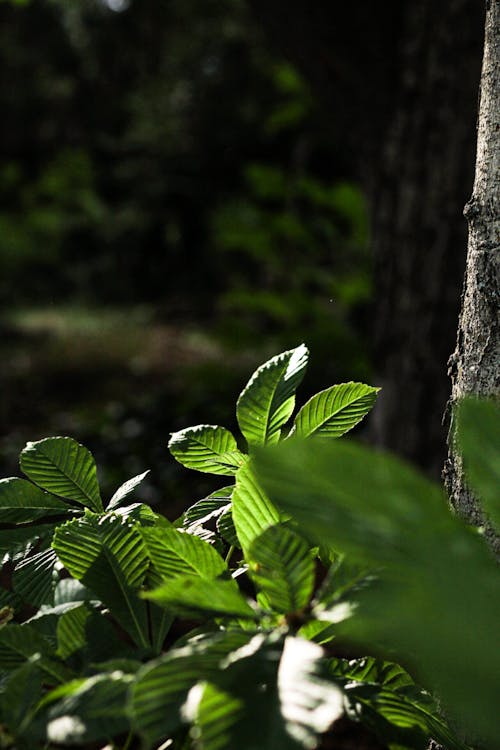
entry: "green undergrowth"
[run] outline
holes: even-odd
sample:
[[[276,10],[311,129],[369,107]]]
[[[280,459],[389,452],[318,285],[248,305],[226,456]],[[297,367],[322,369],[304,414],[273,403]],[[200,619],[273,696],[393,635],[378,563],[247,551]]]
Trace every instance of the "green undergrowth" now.
[[[172,433],[168,450],[184,467],[221,477],[221,488],[192,505],[172,523],[141,500],[142,473],[122,484],[111,497],[102,497],[93,455],[70,437],[53,437],[27,444],[19,459],[23,478],[0,479],[0,542],[3,558],[0,597],[0,747],[24,750],[72,747],[119,749],[271,750],[321,748],[340,720],[364,726],[378,748],[425,750],[431,738],[450,750],[494,746],[495,686],[500,667],[495,641],[500,610],[498,570],[481,535],[451,515],[441,490],[395,459],[340,438],[356,426],[373,407],[379,389],[357,382],[340,383],[318,393],[296,412],[295,394],[308,365],[308,349],[303,345],[275,356],[256,370],[239,396],[236,408],[238,435],[219,425],[203,424]],[[465,466],[492,523],[497,523],[498,460],[493,447],[497,438],[496,406],[465,401],[457,416]]]

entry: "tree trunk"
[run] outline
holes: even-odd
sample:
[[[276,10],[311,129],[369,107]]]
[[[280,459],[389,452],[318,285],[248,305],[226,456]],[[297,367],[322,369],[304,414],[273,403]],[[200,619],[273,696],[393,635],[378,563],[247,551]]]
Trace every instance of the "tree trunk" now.
[[[464,211],[469,227],[467,263],[456,349],[450,360],[450,372],[452,379],[452,405],[467,394],[500,398],[500,320],[499,311],[500,289],[500,215],[499,210],[500,176],[500,0],[490,0],[487,8],[483,65],[481,77],[476,166],[473,194]],[[454,450],[453,424],[450,430],[450,455],[445,471],[447,486],[452,503],[458,512],[476,526],[482,523],[481,513],[465,484],[460,460]],[[500,554],[500,540],[490,529],[488,533],[493,548]]]
[[[333,136],[351,152],[356,171],[370,199],[375,279],[372,341],[375,382],[383,387],[372,422],[374,442],[398,452],[439,477],[445,457],[446,435],[443,417],[450,390],[445,367],[454,343],[466,249],[466,225],[461,212],[472,186],[478,85],[480,70],[484,16],[478,0],[429,0],[377,3],[367,0],[344,4],[314,1],[286,3],[282,0],[248,0],[276,43],[310,81],[332,124]]]

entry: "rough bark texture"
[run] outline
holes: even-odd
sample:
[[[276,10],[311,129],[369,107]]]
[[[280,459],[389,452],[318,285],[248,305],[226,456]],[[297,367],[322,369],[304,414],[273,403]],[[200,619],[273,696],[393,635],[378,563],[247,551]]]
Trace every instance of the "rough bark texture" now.
[[[455,341],[460,291],[465,266],[466,224],[461,212],[472,187],[475,144],[475,126],[484,24],[483,8],[478,0],[389,0],[384,3],[362,0],[356,3],[292,2],[281,0],[249,0],[256,14],[282,51],[295,63],[311,83],[330,120],[336,138],[349,149],[370,200],[375,278],[375,305],[373,313],[373,357],[376,383],[383,387],[373,422],[373,441],[398,452],[439,477],[446,453],[446,427],[441,422],[450,391],[445,366]]]
[[[452,404],[465,395],[500,398],[500,317],[499,313],[500,291],[500,214],[499,210],[500,188],[500,0],[490,0],[487,9],[478,129],[476,169],[473,193],[464,211],[469,227],[469,237],[466,272],[456,349],[450,360],[450,372],[452,379]],[[452,502],[457,511],[472,523],[478,525],[482,522],[480,510],[465,485],[460,459],[454,451],[453,424],[450,430],[450,455],[445,471],[445,477]],[[500,555],[500,540],[490,529],[489,536],[493,547]]]

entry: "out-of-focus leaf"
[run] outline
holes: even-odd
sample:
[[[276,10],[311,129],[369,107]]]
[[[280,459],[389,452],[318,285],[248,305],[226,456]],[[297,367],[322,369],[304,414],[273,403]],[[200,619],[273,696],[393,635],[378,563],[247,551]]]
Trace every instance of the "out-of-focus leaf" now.
[[[282,353],[274,357],[257,369],[240,395],[237,404],[237,418],[241,430],[250,445],[258,445],[273,444],[279,441],[282,427],[289,419],[293,411],[295,403],[295,392],[303,377],[308,363],[308,351],[304,344],[296,348]]]
[[[391,650],[403,663],[414,663],[414,670],[422,682],[437,692],[447,713],[467,732],[473,728],[488,747],[495,747],[497,731],[497,682],[500,671],[500,650],[498,646],[498,623],[500,619],[500,573],[483,539],[450,513],[440,489],[419,475],[407,465],[395,459],[343,441],[291,441],[276,448],[260,451],[256,461],[258,476],[274,501],[291,515],[313,539],[350,554],[353,561],[383,568],[376,583],[357,595],[358,608],[352,617],[338,624],[340,633],[368,647],[376,643]]]
[[[84,447],[71,438],[67,437],[52,437],[35,442],[29,442],[20,455],[20,465],[22,470],[35,484],[56,495],[83,505],[95,511],[99,512],[103,510],[97,478],[96,466],[92,454]]]
[[[459,403],[457,411],[457,423],[458,443],[463,458],[465,471],[467,479],[473,489],[478,495],[493,526],[500,534],[500,410],[499,405],[491,401],[482,401],[477,399],[467,398]]]
[[[47,716],[47,736],[50,741],[59,744],[81,745],[105,739],[126,732],[129,726],[126,707],[126,697],[133,677],[118,670],[93,676],[83,680],[76,680],[53,690],[44,701],[44,707],[48,707]]]
[[[55,658],[55,652],[46,639],[42,636],[30,625],[9,624],[0,629],[0,670],[12,671],[23,665],[28,660],[36,654],[40,655],[39,667],[48,676],[50,680],[56,683],[64,682],[71,674],[67,668]]]
[[[159,738],[166,737],[177,730],[185,720],[181,712],[189,691],[200,680],[206,679],[219,671],[221,662],[228,653],[239,648],[249,640],[249,636],[241,632],[226,632],[195,640],[185,647],[173,649],[155,662],[147,664],[138,673],[131,692],[131,709],[133,725],[143,738],[148,748]]]
[[[303,639],[288,637],[283,643],[276,639],[269,641],[257,635],[252,641],[227,659],[227,672],[222,672],[212,683],[202,687],[195,698],[192,710],[203,747],[209,750],[230,750],[236,746],[245,750],[289,750],[293,748],[315,748],[319,737],[344,712],[342,691],[332,682],[322,678],[320,668],[323,651],[319,646]]]

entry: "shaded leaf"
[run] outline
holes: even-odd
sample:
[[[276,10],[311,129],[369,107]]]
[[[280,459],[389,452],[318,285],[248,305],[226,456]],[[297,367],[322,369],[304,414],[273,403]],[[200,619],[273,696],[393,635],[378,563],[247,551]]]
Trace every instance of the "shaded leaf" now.
[[[17,524],[34,521],[55,515],[60,515],[68,512],[68,505],[61,500],[43,491],[36,486],[24,479],[14,477],[0,480],[0,524],[8,523]],[[2,531],[5,537],[7,532]]]
[[[75,680],[56,689],[49,694],[43,704],[47,709],[47,736],[50,741],[60,744],[75,744],[79,745],[106,739],[127,731],[129,726],[126,708],[126,696],[133,676],[118,671],[93,676],[83,680]]]
[[[29,442],[20,454],[20,465],[22,470],[35,484],[56,495],[80,504],[98,512],[103,510],[97,479],[96,465],[92,454],[84,447],[71,438],[67,437],[53,437],[34,442]]]
[[[84,603],[72,607],[63,612],[58,620],[57,627],[57,653],[62,659],[66,659],[70,656],[84,647],[87,641],[86,632],[86,624],[91,612],[87,605]]]
[[[240,544],[237,534],[233,519],[232,510],[232,504],[230,504],[224,512],[219,517],[217,521],[217,531],[223,538],[226,543],[232,546],[239,548]]]
[[[53,593],[57,580],[54,576],[55,566],[58,559],[53,549],[48,549],[29,556],[16,565],[12,580],[14,590],[24,600],[36,607],[53,603]]]
[[[39,667],[49,679],[57,683],[64,682],[70,675],[69,670],[61,663],[56,660],[54,651],[46,639],[42,636],[30,625],[10,624],[0,629],[0,670],[12,671],[23,665],[29,659],[37,654],[40,654]]]
[[[281,526],[272,526],[265,530],[251,545],[248,556],[250,562],[249,573],[260,590],[264,594],[269,605],[274,611],[285,614],[297,612],[308,605],[314,583],[314,563],[307,543],[293,531]]]
[[[87,586],[110,608],[114,616],[140,646],[147,646],[147,615],[145,605],[136,594],[144,579],[149,563],[144,542],[138,530],[119,517],[113,515],[102,517],[88,513],[84,518],[69,522],[59,527],[54,534],[53,546],[58,556],[71,575]]]

